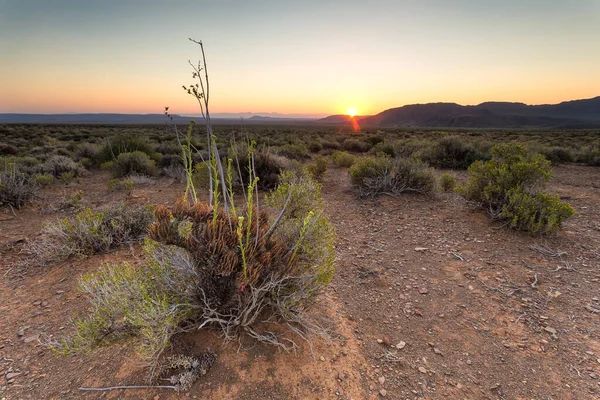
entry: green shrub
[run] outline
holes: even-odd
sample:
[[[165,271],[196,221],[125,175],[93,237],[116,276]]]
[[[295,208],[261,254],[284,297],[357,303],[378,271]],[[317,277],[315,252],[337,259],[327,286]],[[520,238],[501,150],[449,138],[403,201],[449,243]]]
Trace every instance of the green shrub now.
[[[4,156],[17,155],[18,153],[18,148],[13,145],[6,143],[0,143],[0,156]]]
[[[28,246],[28,253],[36,257],[36,261],[42,264],[75,256],[89,255],[97,253],[105,252],[118,246],[140,240],[146,233],[149,225],[152,221],[152,214],[150,209],[139,206],[129,206],[122,203],[97,211],[93,211],[88,208],[78,213],[75,217],[45,224],[42,228],[40,236]]]
[[[433,167],[453,169],[466,169],[475,161],[479,158],[477,153],[471,144],[465,143],[464,139],[457,137],[447,137],[440,140],[435,144],[424,150],[421,155],[421,159]]]
[[[309,151],[313,153],[317,153],[322,150],[323,150],[323,145],[318,141],[310,141],[307,146]]]
[[[553,163],[566,163],[571,162],[575,159],[570,149],[565,148],[561,147],[553,147],[541,153],[549,160]]]
[[[63,183],[68,184],[72,183],[75,177],[75,175],[71,172],[62,172],[58,177],[59,180]]]
[[[323,177],[324,174],[328,168],[329,164],[328,160],[324,157],[319,155],[313,156],[313,163],[307,165],[306,167],[308,172],[315,180],[320,181]]]
[[[577,152],[576,161],[580,163],[583,163],[590,166],[600,166],[600,147],[584,146]]]
[[[150,157],[155,153],[150,145],[142,138],[129,134],[121,134],[123,135],[118,135],[106,140],[104,144],[97,153],[95,157],[96,163],[100,164],[111,161],[116,160],[119,155],[123,153],[127,153],[140,152],[144,153]]]
[[[517,144],[498,145],[491,149],[492,159],[486,162],[477,161],[469,167],[470,180],[459,190],[464,196],[478,204],[487,211],[493,219],[508,220],[510,226],[516,229],[525,230],[534,235],[540,235],[554,232],[563,220],[573,214],[573,209],[566,203],[562,203],[558,199],[543,192],[547,182],[550,178],[551,172],[550,162],[540,154],[530,155],[524,146]]]
[[[304,144],[288,144],[275,149],[277,154],[291,159],[300,160],[305,159],[310,157],[308,150]]]
[[[44,187],[54,182],[54,176],[49,174],[37,174],[32,177],[32,183],[36,185]]]
[[[134,173],[151,176],[156,175],[158,171],[153,160],[150,159],[147,154],[139,151],[136,151],[131,153],[121,153],[117,158],[110,166],[111,171],[114,177],[122,177]]]
[[[331,156],[333,164],[337,167],[345,168],[349,168],[354,164],[356,160],[355,156],[347,152],[343,151],[335,151]]]
[[[284,167],[281,158],[273,155],[268,150],[264,148],[256,150],[253,145],[250,149],[247,143],[238,143],[230,148],[230,157],[233,161],[232,166],[238,176],[235,177],[238,190],[243,185],[245,189],[250,182],[254,173],[259,178],[258,187],[261,190],[271,190],[276,187],[279,181],[279,175]],[[206,174],[208,178],[208,171]]]
[[[385,156],[380,156],[376,157],[365,157],[358,160],[349,170],[351,181],[358,191],[360,196],[374,196],[382,193],[393,194],[393,195],[405,192],[415,192],[425,194],[431,193],[434,189],[435,185],[435,178],[431,170],[423,163],[416,159],[395,158],[395,159]]]
[[[369,151],[373,146],[369,143],[364,141],[360,141],[356,139],[353,139],[349,138],[344,140],[344,141],[341,145],[342,149],[349,151],[355,152],[362,153]]]
[[[444,173],[440,175],[439,179],[439,183],[440,189],[444,192],[449,192],[453,191],[456,185],[456,180],[454,176],[454,175],[448,173]]]

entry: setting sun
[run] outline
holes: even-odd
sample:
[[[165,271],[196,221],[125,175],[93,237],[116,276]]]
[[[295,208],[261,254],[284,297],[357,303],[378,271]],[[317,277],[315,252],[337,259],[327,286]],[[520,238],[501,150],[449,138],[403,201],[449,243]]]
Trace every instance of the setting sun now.
[[[357,111],[355,107],[350,107],[352,108],[348,108],[347,113],[350,117],[353,117],[357,115]]]

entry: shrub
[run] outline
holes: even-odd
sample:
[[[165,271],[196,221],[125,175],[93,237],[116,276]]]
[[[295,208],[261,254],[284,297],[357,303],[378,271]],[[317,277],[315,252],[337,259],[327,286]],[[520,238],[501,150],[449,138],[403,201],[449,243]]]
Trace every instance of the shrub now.
[[[313,153],[317,153],[322,150],[323,150],[323,146],[321,143],[321,142],[314,140],[316,141],[310,141],[307,146],[309,151]]]
[[[448,173],[444,173],[440,175],[439,182],[440,189],[444,192],[449,192],[453,191],[456,185],[456,180],[454,176],[454,175]]]
[[[46,186],[54,182],[54,176],[49,174],[37,174],[32,177],[32,180],[33,184],[40,186]]]
[[[348,139],[344,140],[344,141],[341,146],[344,150],[349,151],[355,152],[362,153],[366,152],[370,150],[372,146],[371,144],[366,142],[348,138]]]
[[[0,156],[17,155],[18,153],[18,148],[13,145],[6,143],[0,143]]]
[[[600,166],[600,147],[586,146],[579,150],[577,154],[576,161],[591,166]]]
[[[8,205],[20,208],[34,197],[37,187],[32,183],[27,175],[19,170],[18,166],[14,164],[6,165],[3,170],[0,170],[0,205]]]
[[[393,195],[405,192],[415,192],[425,194],[431,193],[434,189],[435,185],[435,178],[432,172],[425,164],[418,160],[412,159],[397,158],[393,159],[385,156],[380,156],[376,157],[365,157],[360,159],[351,167],[349,171],[352,183],[358,191],[360,196],[374,196],[381,193],[393,194]]]
[[[348,168],[352,166],[355,162],[357,158],[353,155],[347,152],[343,151],[335,151],[331,156],[333,164],[337,167]]]
[[[553,147],[541,153],[549,160],[553,163],[565,163],[572,162],[574,159],[572,152],[568,149],[561,147]]]
[[[124,134],[122,135],[118,135],[108,139],[95,156],[96,163],[100,164],[117,159],[118,156],[123,153],[132,153],[138,151],[144,153],[150,157],[154,154],[152,147],[143,139],[130,134]]]
[[[27,252],[35,257],[42,264],[67,258],[71,256],[81,256],[104,252],[124,244],[130,243],[141,239],[147,231],[149,225],[152,221],[152,212],[147,208],[139,206],[131,206],[122,203],[95,212],[88,208],[78,213],[75,217],[45,224],[42,228],[41,235],[29,245]]]
[[[421,158],[430,165],[438,168],[461,169],[467,169],[472,163],[478,159],[478,155],[473,146],[464,142],[464,139],[457,137],[447,137],[440,140],[435,144],[422,152]]]
[[[303,336],[302,329],[308,323],[303,313],[308,304],[333,279],[334,237],[330,224],[321,214],[320,186],[308,177],[287,173],[282,176],[282,183],[268,196],[268,205],[282,210],[276,221],[271,221],[266,211],[254,216],[250,207],[241,214],[227,214],[223,208],[216,210],[203,203],[191,205],[181,198],[170,210],[163,206],[156,207],[156,219],[143,246],[146,262],[142,268],[128,265],[106,265],[96,273],[84,277],[79,285],[93,303],[89,316],[75,320],[77,334],[61,344],[65,352],[86,350],[126,336],[136,340],[139,355],[154,362],[170,344],[172,336],[183,329],[197,329],[211,324],[220,326],[226,338],[230,339],[243,331],[256,339],[274,342],[278,337],[272,332],[261,332],[254,324],[260,320],[280,321],[290,325]],[[276,342],[287,349],[289,342]]]
[[[114,177],[122,177],[134,173],[151,176],[157,174],[157,169],[154,161],[149,158],[148,155],[140,151],[136,151],[131,153],[121,153],[117,158],[110,166],[111,171]]]
[[[82,165],[79,164],[68,157],[59,155],[54,155],[49,158],[42,164],[41,168],[44,173],[52,175],[56,178],[61,178],[64,174],[66,179],[70,178],[71,181],[74,177],[79,177],[85,173],[85,170]]]
[[[462,194],[485,209],[493,219],[507,220],[512,228],[528,231],[531,235],[540,235],[554,232],[560,225],[563,220],[573,214],[573,209],[566,203],[560,202],[558,198],[549,195],[542,192],[551,176],[550,162],[540,154],[530,155],[523,145],[516,144],[498,145],[491,149],[492,159],[486,162],[476,161],[469,169],[470,179],[464,187],[460,188]]]
[[[259,190],[271,190],[277,186],[279,179],[279,175],[284,167],[281,158],[273,155],[266,149],[256,150],[253,145],[249,147],[247,143],[238,143],[230,148],[230,156],[233,161],[233,167],[238,173],[236,186],[239,188],[241,183],[246,188],[252,179],[253,173],[259,178],[258,183]]]
[[[306,166],[308,172],[315,180],[319,181],[321,180],[329,165],[328,161],[324,156],[317,155],[312,158],[314,162]]]
[[[310,157],[308,150],[304,144],[288,144],[275,149],[276,153],[280,155],[291,159],[300,160],[305,159]]]

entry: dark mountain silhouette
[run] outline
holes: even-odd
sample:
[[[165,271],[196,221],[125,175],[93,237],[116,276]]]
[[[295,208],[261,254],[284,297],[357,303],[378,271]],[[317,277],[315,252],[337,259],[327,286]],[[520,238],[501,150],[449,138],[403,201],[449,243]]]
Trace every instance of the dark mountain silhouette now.
[[[464,106],[454,103],[441,103],[415,104],[386,110],[376,115],[363,117],[356,117],[362,126],[408,126],[431,127],[458,127],[503,128],[513,127],[524,128],[532,127],[543,128],[600,128],[600,96],[593,99],[569,101],[551,105],[527,105],[522,103],[500,102],[487,102],[474,106]],[[342,115],[332,115],[318,121],[322,123],[343,123],[349,121],[350,117]]]

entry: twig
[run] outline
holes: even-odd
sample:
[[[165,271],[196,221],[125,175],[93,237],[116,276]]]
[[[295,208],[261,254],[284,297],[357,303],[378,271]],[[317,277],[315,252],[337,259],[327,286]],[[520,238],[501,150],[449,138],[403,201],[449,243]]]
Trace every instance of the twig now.
[[[11,204],[8,204],[9,208],[10,206],[11,211],[15,218],[17,218],[17,217],[16,213],[15,213],[13,208]]]
[[[456,258],[462,261],[464,261],[464,258],[459,253],[452,251],[451,251],[448,253],[452,255]]]
[[[125,389],[167,389],[178,390],[177,386],[155,385],[157,386],[149,385],[143,385],[139,386],[124,386],[102,387],[94,388],[86,387],[82,387],[78,390],[85,391],[107,391]]]
[[[538,288],[537,287],[538,279],[538,275],[536,272],[534,275],[534,282],[531,283],[531,287],[534,289]]]

